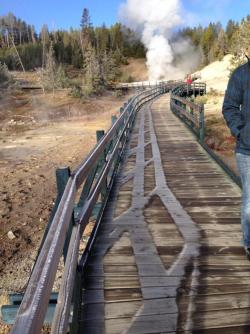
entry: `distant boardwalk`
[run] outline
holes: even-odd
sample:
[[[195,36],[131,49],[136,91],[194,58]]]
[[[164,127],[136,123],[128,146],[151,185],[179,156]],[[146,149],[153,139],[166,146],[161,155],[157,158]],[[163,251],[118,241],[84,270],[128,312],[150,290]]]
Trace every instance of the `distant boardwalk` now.
[[[135,333],[244,333],[250,332],[250,263],[246,260],[240,244],[240,190],[200,146],[190,132],[172,113],[169,108],[169,95],[165,95],[151,104],[146,104],[138,114],[124,162],[107,207],[84,277],[80,333]]]

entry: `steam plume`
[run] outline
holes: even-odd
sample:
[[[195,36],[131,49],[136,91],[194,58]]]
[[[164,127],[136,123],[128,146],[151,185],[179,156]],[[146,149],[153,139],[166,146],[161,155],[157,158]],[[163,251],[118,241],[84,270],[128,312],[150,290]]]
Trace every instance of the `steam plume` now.
[[[147,50],[147,63],[149,80],[170,79],[183,77],[185,73],[188,73],[190,69],[189,66],[192,62],[185,59],[184,63],[181,62],[183,57],[179,57],[179,62],[183,64],[174,65],[176,53],[190,53],[194,52],[194,49],[188,41],[180,40],[173,44],[170,41],[174,29],[182,24],[182,9],[180,0],[126,0],[128,1],[120,6],[120,17],[128,26],[141,32],[141,38]]]

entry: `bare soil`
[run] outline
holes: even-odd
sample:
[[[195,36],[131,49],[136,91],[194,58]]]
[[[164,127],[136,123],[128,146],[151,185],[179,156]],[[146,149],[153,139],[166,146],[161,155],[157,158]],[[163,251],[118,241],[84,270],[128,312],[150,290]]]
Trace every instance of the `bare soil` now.
[[[117,114],[120,107],[129,96],[115,97],[110,91],[97,98],[90,98],[84,101],[70,97],[67,91],[56,92],[54,96],[50,94],[43,95],[40,91],[28,91],[24,92],[20,90],[0,90],[0,228],[0,306],[6,303],[7,293],[24,291],[46,226],[55,200],[56,194],[55,170],[59,167],[68,166],[73,170],[87,155],[96,142],[96,130],[107,130],[111,123],[111,116]],[[8,333],[8,327],[0,324],[0,333]]]
[[[236,142],[235,138],[231,135],[230,131],[224,119],[222,112],[222,107],[224,98],[224,94],[217,91],[217,92],[211,91],[213,92],[208,93],[206,98],[207,100],[205,106],[206,135],[205,140],[207,144],[237,175],[238,173],[235,156],[235,146]]]
[[[146,64],[146,59],[142,58],[137,59],[131,58],[129,58],[128,61],[128,65],[123,65],[121,68],[122,73],[124,77],[126,77],[131,76],[134,80],[135,81],[147,81],[148,79],[148,72]]]

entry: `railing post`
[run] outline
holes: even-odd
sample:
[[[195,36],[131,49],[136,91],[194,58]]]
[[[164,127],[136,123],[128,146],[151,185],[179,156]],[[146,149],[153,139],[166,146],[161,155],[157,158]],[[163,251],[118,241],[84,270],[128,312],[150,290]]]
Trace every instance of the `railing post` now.
[[[57,209],[63,194],[65,188],[69,178],[70,178],[71,172],[69,167],[62,167],[56,169],[56,175],[57,193],[57,197],[53,208],[50,216],[48,225],[46,227],[42,241],[38,251],[38,256],[46,238],[48,233],[56,211]],[[73,225],[74,225],[74,216],[72,213],[72,218],[69,227],[63,251],[64,261],[66,260],[69,242]]]
[[[105,134],[105,131],[103,130],[97,130],[96,133],[96,137],[97,143],[100,141]]]
[[[69,178],[71,174],[70,169],[69,167],[63,167],[65,168],[60,168],[56,170],[56,177],[57,181],[58,195],[60,198],[60,200],[62,196],[67,183]],[[64,263],[65,263],[67,255],[68,249],[72,231],[73,225],[75,224],[74,215],[74,211],[72,214],[71,220],[67,233],[63,250]]]
[[[117,116],[113,115],[111,118],[112,125],[114,125],[117,120]]]
[[[204,142],[205,134],[205,121],[204,108],[204,104],[201,104],[200,109],[200,127],[199,138],[202,143]]]
[[[73,312],[72,321],[69,327],[70,327],[70,334],[77,334],[79,330],[79,320],[81,309],[82,298],[81,283],[82,277],[81,272],[79,266],[77,266],[75,280],[73,295],[73,301],[72,299],[73,308]]]

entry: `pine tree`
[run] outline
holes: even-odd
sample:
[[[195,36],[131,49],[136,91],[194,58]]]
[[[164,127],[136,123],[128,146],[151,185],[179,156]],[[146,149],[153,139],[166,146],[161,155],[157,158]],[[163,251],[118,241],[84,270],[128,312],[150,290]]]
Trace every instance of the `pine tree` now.
[[[41,34],[41,39],[43,48],[42,55],[42,68],[46,67],[45,66],[46,60],[46,56],[49,45],[49,33],[47,25],[43,25],[42,27]]]
[[[101,65],[99,60],[97,57],[95,49],[89,44],[86,50],[84,60],[85,58],[84,65],[84,76],[85,92],[88,96],[89,95],[93,93],[99,93],[103,90],[104,86],[103,77],[101,73]]]
[[[227,48],[228,43],[227,36],[224,31],[225,30],[221,29],[218,35],[218,39],[216,40],[215,41],[213,47],[212,46],[213,56],[214,60],[222,60],[223,58],[226,54],[228,50],[228,46]]]
[[[62,64],[60,64],[56,72],[56,87],[59,88],[65,88],[69,87],[69,80],[64,69]]]
[[[110,37],[109,30],[104,24],[101,28],[98,27],[94,30],[96,42],[96,48],[98,53],[102,53],[109,50],[110,48]]]
[[[235,68],[236,68],[240,65],[245,63],[246,61],[246,55],[250,57],[250,51],[249,53],[250,47],[249,48],[250,38],[250,21],[246,19],[244,20],[243,20],[239,27],[239,29],[234,33],[233,38],[233,46],[234,56],[231,61],[230,74],[231,76],[231,74]]]
[[[118,67],[116,63],[115,59],[112,53],[107,53],[107,51],[106,50],[103,54],[102,59],[102,71],[103,81],[105,84],[106,85],[110,82],[111,82],[115,81],[118,73]]]
[[[89,12],[87,8],[84,8],[81,20],[81,25],[80,23],[81,28],[80,37],[80,41],[83,55],[91,40],[90,37],[91,33],[90,30],[92,25],[91,22]]]
[[[213,60],[213,55],[211,50],[212,48],[212,46],[216,37],[214,26],[210,23],[209,26],[205,30],[202,37],[201,43],[205,58],[205,62],[206,64]]]
[[[239,25],[235,22],[233,20],[229,20],[226,27],[226,32],[225,30],[226,34],[228,43],[228,50],[231,51],[233,39],[233,36],[238,29],[239,29]]]
[[[41,72],[41,82],[44,92],[47,91],[53,91],[53,96],[54,94],[54,92],[57,85],[57,71],[55,59],[54,54],[54,50],[52,42],[50,44],[49,50],[46,56],[46,63],[45,70],[44,68]]]

